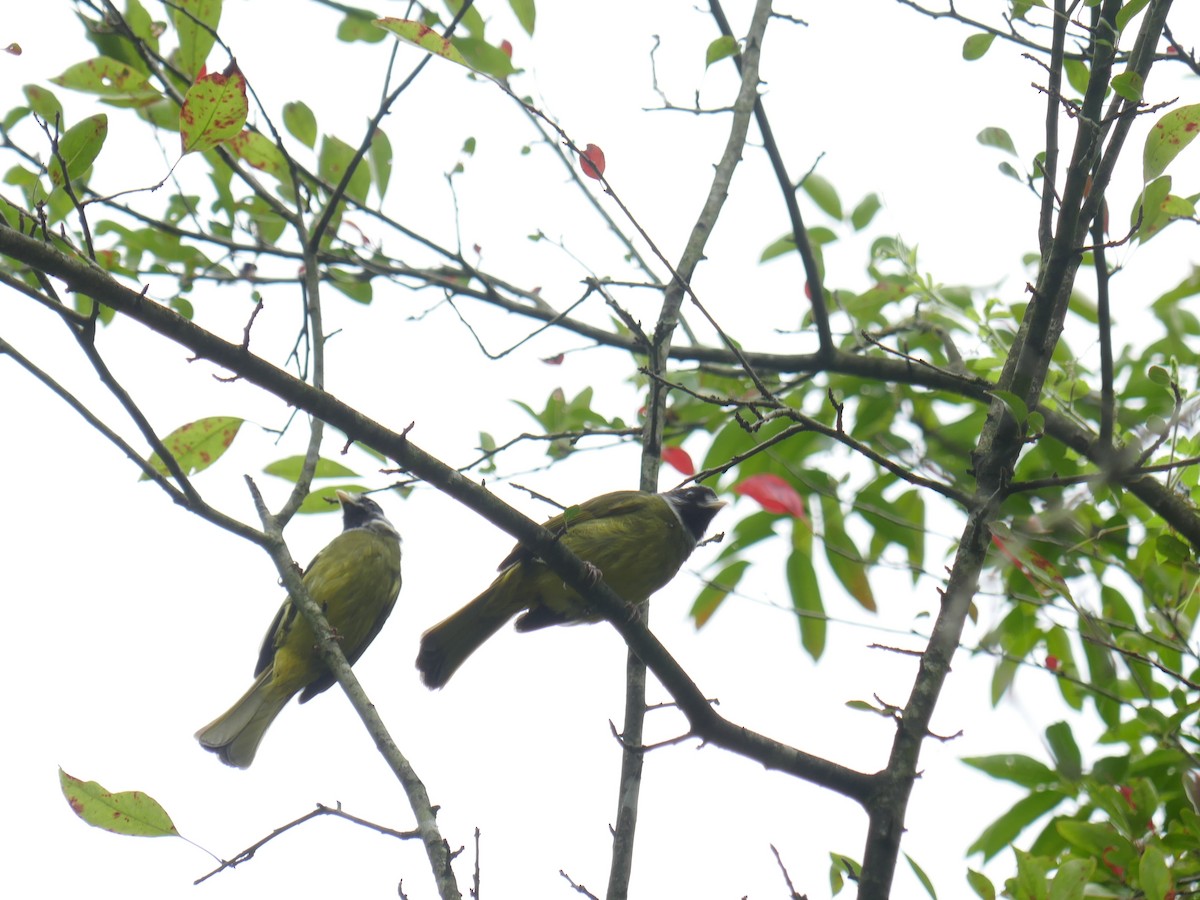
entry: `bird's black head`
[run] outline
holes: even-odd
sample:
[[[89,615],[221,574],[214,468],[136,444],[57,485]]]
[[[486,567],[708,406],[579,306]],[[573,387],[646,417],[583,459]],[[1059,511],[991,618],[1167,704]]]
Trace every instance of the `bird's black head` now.
[[[343,529],[367,528],[400,538],[394,527],[386,517],[382,509],[376,502],[365,495],[338,491],[337,496],[342,508],[343,518]]]
[[[711,488],[701,485],[692,485],[665,492],[661,495],[671,506],[697,543],[702,539],[709,524],[718,511],[727,504],[719,499]]]

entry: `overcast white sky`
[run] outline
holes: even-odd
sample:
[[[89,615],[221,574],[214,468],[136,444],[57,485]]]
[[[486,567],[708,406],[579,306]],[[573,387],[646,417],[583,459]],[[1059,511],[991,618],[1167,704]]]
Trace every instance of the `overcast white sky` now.
[[[191,735],[247,688],[262,634],[282,596],[263,553],[177,510],[105,442],[9,361],[0,359],[0,463],[7,479],[9,804],[0,892],[6,896],[186,897],[391,896],[400,877],[412,898],[433,896],[422,851],[328,819],[276,840],[252,862],[193,889],[212,861],[184,841],[119,838],[82,825],[61,800],[55,766],[114,790],[143,790],[160,800],[189,839],[227,858],[321,801],[399,829],[411,826],[408,805],[338,691],[281,715],[248,772],[229,770],[198,748]],[[558,870],[603,893],[619,756],[607,723],[622,716],[624,646],[606,626],[497,636],[438,694],[423,689],[412,665],[420,632],[484,588],[512,541],[430,490],[380,501],[405,537],[404,587],[394,617],[355,670],[438,804],[443,832],[456,848],[480,827],[485,897],[572,897]],[[961,62],[962,26],[920,18],[891,0],[788,5],[809,27],[774,23],[763,54],[766,104],[795,178],[817,159],[848,205],[875,190],[886,204],[869,235],[826,254],[831,283],[861,289],[868,238],[893,233],[920,244],[922,265],[943,283],[995,284],[1006,301],[1023,298],[1022,254],[1035,248],[1035,198],[995,170],[1001,156],[974,141],[983,126],[1007,127],[1027,160],[1037,150],[1044,106],[1029,84],[1041,71],[1000,41],[981,63]],[[703,72],[703,48],[716,34],[709,18],[689,3],[542,4],[534,41],[525,39],[503,2],[480,3],[493,36],[511,39],[524,74],[514,86],[541,99],[577,142],[603,146],[610,180],[671,258],[678,254],[725,138],[726,118],[654,112],[648,52],[660,34],[659,82],[676,103],[727,104],[733,84],[728,64]],[[872,642],[917,645],[879,626],[906,627],[937,604],[933,586],[875,576],[886,613],[870,627],[831,627],[827,658],[816,668],[802,654],[779,574],[782,555],[767,558],[707,629],[696,634],[685,616],[713,547],[703,549],[654,603],[653,628],[730,719],[865,771],[883,767],[893,726],[843,706],[855,698],[905,702],[912,661],[865,648]],[[449,65],[431,65],[386,124],[398,156],[389,203],[446,242],[454,241],[452,201],[443,179],[468,134],[480,144],[457,183],[464,245],[480,244],[482,266],[564,304],[586,272],[563,253],[525,237],[540,228],[601,274],[621,274],[618,247],[582,211],[546,151],[516,152],[535,136],[504,96]],[[829,852],[860,857],[865,817],[848,801],[693,742],[649,756],[633,895],[760,898],[786,895],[768,843],[778,846],[801,893],[826,897]],[[326,327],[345,331],[330,343],[329,389],[396,429],[415,421],[412,440],[455,465],[471,460],[480,429],[502,440],[533,426],[508,400],[539,402],[557,384],[572,396],[617,355],[573,353],[559,369],[538,360],[583,342],[550,334],[500,362],[486,364],[447,308],[411,322],[435,300],[381,284],[369,309],[328,293]],[[965,846],[1017,796],[956,762],[959,756],[1018,750],[1040,755],[1038,734],[1059,715],[1048,676],[1022,672],[1012,700],[987,708],[990,660],[959,657],[933,726],[961,740],[925,746],[904,849],[932,874],[942,896],[964,895]],[[354,143],[379,94],[388,45],[335,44],[332,15],[312,5],[228,1],[221,32],[270,112],[299,97],[315,109],[321,129]],[[242,476],[303,446],[299,430],[277,448],[270,433],[287,415],[243,383],[216,383],[211,368],[129,324],[104,332],[100,346],[162,432],[202,415],[239,414],[250,421],[228,456],[196,481],[212,501],[252,522]],[[770,333],[799,323],[797,261],[756,262],[761,249],[788,229],[762,156],[751,148],[696,284],[712,310],[737,335],[775,348],[804,346],[805,337]],[[66,2],[6,8],[0,44],[20,43],[23,56],[0,55],[0,113],[22,102],[19,89],[90,55]],[[114,416],[54,318],[10,293],[0,305],[0,335]],[[1186,274],[1197,232],[1175,227],[1143,249],[1121,251],[1132,271],[1116,283],[1120,333],[1134,338],[1144,303]],[[568,502],[636,483],[636,452],[627,447],[517,479]],[[174,159],[114,114],[97,186],[110,192],[156,181]],[[222,334],[239,335],[251,305],[243,288],[205,291],[201,319]],[[294,333],[293,304],[281,295],[255,324],[259,352],[280,360]],[[306,562],[339,528],[334,517],[298,518],[287,531],[294,557]],[[527,324],[467,308],[486,339],[501,348]],[[1112,199],[1114,220],[1123,221],[1137,186],[1140,136]],[[598,409],[632,420],[640,400],[626,388],[603,387]],[[1154,97],[1196,102],[1197,80],[1157,78],[1148,87]],[[681,720],[668,711],[650,718],[649,739],[672,737]],[[1198,151],[1175,166],[1178,183],[1199,191]],[[1176,27],[1184,41],[1200,41],[1200,9],[1187,9]],[[59,90],[72,121],[93,111],[86,100]],[[362,458],[348,460],[372,487],[388,483]],[[902,867],[895,896],[918,897],[919,885]],[[496,489],[535,517],[547,513],[519,492]],[[625,298],[646,321],[656,314],[651,295]],[[743,0],[726,9],[742,31],[751,5]],[[957,7],[983,17],[1000,4],[977,0]],[[827,606],[834,615],[854,616],[831,588]],[[531,450],[513,457],[508,470],[539,464]],[[471,872],[470,848],[456,869],[465,890]],[[277,503],[287,487],[257,478]],[[1093,341],[1083,330],[1069,336],[1078,351]],[[178,177],[194,177],[198,163],[185,159]],[[743,509],[713,523],[727,529]]]

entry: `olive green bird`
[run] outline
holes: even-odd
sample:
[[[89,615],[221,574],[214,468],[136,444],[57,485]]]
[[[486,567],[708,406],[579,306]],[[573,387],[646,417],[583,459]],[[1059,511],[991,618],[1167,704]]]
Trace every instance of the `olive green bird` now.
[[[349,663],[354,664],[378,634],[392,610],[401,586],[401,560],[400,537],[377,503],[365,496],[337,491],[343,514],[343,531],[315,556],[301,578],[312,599],[321,607]],[[265,636],[250,689],[229,710],[194,735],[205,749],[212,751],[226,764],[244,769],[251,764],[264,734],[293,696],[299,692],[301,704],[329,688],[336,680],[318,654],[314,632],[289,598],[282,604]]]
[[[708,486],[692,486],[656,494],[636,491],[618,491],[595,497],[547,521],[544,527],[561,537],[563,544],[595,570],[614,591],[631,604],[640,603],[671,580],[695,548],[715,514],[725,505]],[[598,621],[600,616],[587,608],[582,598],[540,560],[519,544],[499,565],[500,574],[482,594],[423,635],[416,665],[429,688],[442,688],[465,660],[517,613],[525,611],[516,622],[516,630],[526,632],[553,625]]]

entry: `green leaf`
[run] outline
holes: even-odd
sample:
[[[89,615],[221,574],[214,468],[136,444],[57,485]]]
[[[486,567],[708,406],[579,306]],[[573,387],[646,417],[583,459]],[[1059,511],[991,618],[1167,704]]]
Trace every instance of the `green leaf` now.
[[[378,129],[374,134],[369,146],[368,157],[377,191],[381,200],[386,192],[390,179],[393,161],[393,152],[390,140],[385,132]]]
[[[705,60],[705,68],[722,59],[734,56],[738,51],[738,41],[731,35],[722,35],[711,42],[706,49]]]
[[[1069,725],[1065,722],[1059,722],[1048,726],[1045,732],[1048,745],[1055,762],[1059,774],[1068,781],[1078,781],[1082,775],[1082,760],[1080,752]]]
[[[294,483],[299,480],[305,456],[297,455],[274,461],[263,468],[264,473],[279,477]],[[313,477],[318,478],[343,477],[360,477],[359,473],[352,470],[339,462],[321,457],[317,461]]]
[[[189,80],[193,80],[205,65],[209,54],[214,44],[222,9],[222,0],[174,0],[168,7],[168,13],[179,39],[179,48],[173,62]]]
[[[179,115],[180,136],[183,153],[200,152],[210,149],[238,135],[244,126],[248,112],[248,104],[245,79],[235,67],[229,74],[215,73],[198,78],[188,90]]]
[[[485,21],[477,6],[473,5],[462,14],[460,21],[460,26],[455,32],[461,35],[465,29],[466,33],[473,37],[482,39],[485,31]],[[444,0],[445,6],[452,15],[457,17],[464,4],[464,0]]]
[[[1081,96],[1086,93],[1090,77],[1090,71],[1084,62],[1068,58],[1063,64],[1064,71],[1071,87]]]
[[[1140,886],[1147,900],[1163,900],[1173,888],[1173,882],[1169,868],[1162,850],[1155,844],[1146,844],[1140,860],[1138,873]]]
[[[469,37],[456,37],[452,39],[455,48],[459,50],[467,66],[477,72],[502,82],[517,71],[510,58],[504,50],[479,38]]]
[[[986,127],[977,134],[977,141],[982,145],[999,149],[1016,157],[1018,155],[1014,143],[1006,130],[998,127]]]
[[[1112,78],[1111,85],[1114,91],[1120,96],[1132,102],[1140,102],[1143,96],[1144,84],[1144,78],[1136,72],[1126,71]]]
[[[315,145],[317,134],[317,125],[314,113],[306,104],[300,101],[294,101],[283,105],[283,119],[286,129],[311,150]]]
[[[509,4],[517,18],[519,23],[528,35],[532,36],[534,32],[536,17],[535,0],[509,0]]]
[[[337,290],[351,299],[363,304],[370,304],[373,299],[373,289],[369,276],[331,267],[328,271],[328,280]]]
[[[825,647],[827,621],[821,600],[820,589],[812,561],[812,531],[808,521],[796,519],[792,521],[793,537],[793,550],[786,563],[786,576],[794,608],[796,609],[802,644],[812,658],[818,661]]]
[[[764,262],[787,253],[795,252],[797,248],[793,235],[789,234],[780,238],[773,242],[764,249],[760,257],[760,263]]]
[[[347,169],[355,159],[358,150],[336,137],[326,135],[323,139],[318,159],[318,172],[321,178],[332,186],[338,185]],[[370,186],[370,171],[360,160],[346,187],[346,195],[360,203],[365,202]]]
[[[1147,374],[1148,380],[1155,384],[1165,387],[1167,387],[1171,384],[1172,378],[1169,372],[1164,367],[1157,365],[1153,365],[1148,368]]]
[[[1068,859],[1060,865],[1052,880],[1049,895],[1049,900],[1082,900],[1096,866],[1096,858],[1087,859]]]
[[[964,758],[962,762],[987,774],[995,779],[1009,781],[1030,789],[1043,787],[1057,782],[1057,777],[1053,770],[1040,761],[1027,756],[1016,754],[1001,754],[992,756]]]
[[[178,836],[178,832],[164,809],[152,798],[142,792],[134,791],[112,794],[94,781],[85,782],[66,773],[60,767],[59,776],[61,790],[72,810],[84,821],[90,825],[118,834],[143,837]]]
[[[972,869],[968,869],[967,874],[967,882],[981,900],[996,900],[996,890],[988,878],[981,873]]]
[[[824,528],[824,541],[827,559],[835,575],[847,591],[865,610],[876,611],[877,607],[868,577],[865,561],[858,548],[845,530],[843,517],[837,498],[822,493],[821,498],[822,520]]]
[[[1166,113],[1155,123],[1147,137],[1143,153],[1143,182],[1149,182],[1161,175],[1178,154],[1193,140],[1200,129],[1200,104],[1193,104]]]
[[[863,198],[851,213],[850,220],[853,227],[857,232],[867,226],[881,208],[881,202],[877,194],[872,193]]]
[[[1068,819],[1061,819],[1055,823],[1055,829],[1071,847],[1091,856],[1102,856],[1108,847],[1120,844],[1124,840],[1117,835],[1112,825]]]
[[[1003,850],[1008,849],[1020,833],[1029,825],[1059,805],[1068,796],[1057,791],[1044,790],[1032,793],[1022,799],[985,829],[967,851],[968,855],[978,852],[983,853],[985,861]]]
[[[737,560],[725,567],[706,583],[689,612],[697,630],[703,627],[724,601],[728,594],[734,590],[750,563],[746,560]]]
[[[1160,559],[1167,563],[1175,565],[1182,565],[1190,559],[1191,555],[1189,545],[1173,535],[1164,533],[1157,536],[1155,543],[1156,551]]]
[[[358,41],[371,44],[377,43],[385,39],[386,35],[375,25],[373,14],[365,11],[351,9],[339,24],[336,33],[337,39],[345,43],[352,43]]]
[[[962,50],[962,55],[964,60],[971,61],[978,60],[984,56],[994,41],[995,35],[991,33],[970,35],[964,42]]]
[[[1055,862],[1050,859],[1030,854],[1014,846],[1013,850],[1017,860],[1018,871],[1016,889],[1010,893],[1021,900],[1047,900],[1049,891],[1047,875]]]
[[[937,894],[931,881],[924,871],[909,854],[905,853],[904,855],[914,873],[930,897],[936,900]]]
[[[1116,15],[1115,22],[1118,32],[1123,31],[1128,24],[1147,4],[1150,0],[1126,0]]]
[[[1001,401],[1018,424],[1023,427],[1028,417],[1028,407],[1022,399],[1012,392],[999,390],[989,392],[992,396]]]
[[[102,113],[91,116],[72,127],[58,140],[58,151],[51,160],[48,167],[49,176],[55,187],[61,187],[69,179],[73,181],[83,176],[98,156],[107,136],[108,128],[108,116]],[[66,167],[65,174],[63,168],[64,162]]]
[[[236,417],[216,416],[201,419],[185,424],[169,434],[161,442],[174,458],[186,476],[206,469],[224,454],[236,436],[244,420]],[[157,454],[153,454],[147,461],[150,466],[163,475],[169,477],[169,471]],[[139,480],[147,480],[148,476],[143,474]]]
[[[840,200],[834,187],[828,180],[814,172],[806,176],[800,186],[805,191],[821,210],[833,218],[840,220],[843,216],[843,210]]]

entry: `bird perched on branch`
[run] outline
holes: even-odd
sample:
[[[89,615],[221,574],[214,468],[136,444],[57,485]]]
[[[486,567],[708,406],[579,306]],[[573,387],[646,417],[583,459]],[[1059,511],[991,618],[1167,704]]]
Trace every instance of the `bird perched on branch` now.
[[[660,493],[621,491],[601,495],[567,510],[544,524],[577,556],[592,567],[616,593],[631,604],[640,603],[671,580],[699,542],[717,511],[725,505],[709,487],[697,485]],[[601,616],[588,609],[582,598],[540,560],[519,544],[499,565],[500,574],[482,594],[423,635],[416,664],[426,686],[439,689],[474,651],[516,614],[524,610],[515,627],[523,632],[558,624],[598,621]]]
[[[323,611],[349,663],[354,664],[377,635],[395,604],[401,585],[401,554],[399,534],[376,502],[362,495],[337,491],[343,514],[343,531],[315,556],[301,578],[310,596]],[[195,734],[200,743],[228,765],[244,769],[251,764],[264,733],[293,696],[299,692],[302,704],[331,686],[336,679],[320,657],[314,632],[289,597],[284,601],[266,634],[255,670],[255,683],[229,710]]]

